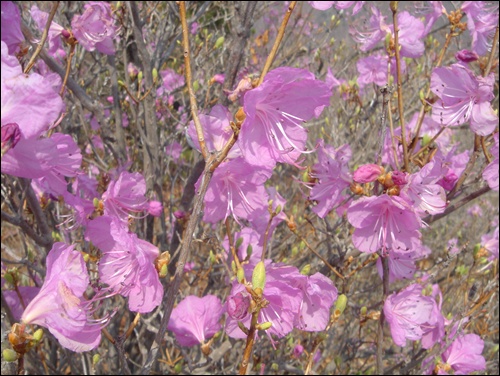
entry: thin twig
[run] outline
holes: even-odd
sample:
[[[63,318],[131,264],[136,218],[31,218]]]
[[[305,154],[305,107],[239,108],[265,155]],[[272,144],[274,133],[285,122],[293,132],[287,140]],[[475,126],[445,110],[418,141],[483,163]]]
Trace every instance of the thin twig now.
[[[384,328],[385,316],[382,308],[378,324],[377,340],[376,361],[376,372],[379,376],[384,374],[383,356],[384,352]],[[382,304],[384,304],[387,297],[389,293],[389,269],[388,256],[380,255],[382,261],[383,275],[383,293]]]
[[[287,24],[294,9],[298,1],[292,1],[289,6],[286,13],[278,32],[275,42],[267,58],[259,79],[258,84],[259,86],[263,81],[265,76],[268,72],[273,62],[278,50],[284,35]]]
[[[57,10],[60,1],[54,1],[50,12],[48,16],[46,24],[44,29],[42,35],[41,39],[34,53],[31,57],[28,63],[24,72],[27,74],[31,70],[35,63],[36,59],[42,50],[44,44],[48,36],[48,32],[50,28],[53,19]]]
[[[186,6],[184,1],[178,1],[179,10],[182,27],[182,39],[183,51],[185,66],[185,73],[191,110],[191,113],[197,134],[201,152],[205,161],[208,159],[208,151],[205,143],[203,131],[198,115],[198,110],[192,82],[192,78],[190,54],[189,39],[186,15]]]
[[[397,16],[398,5],[398,1],[391,1],[391,8],[393,16],[394,32],[394,45],[396,62],[397,74],[397,82],[398,104],[398,108],[400,121],[402,140],[404,164],[404,171],[410,172],[409,167],[408,147],[406,137],[406,132],[404,118],[403,100],[402,91],[401,59],[400,55],[399,46],[399,30]]]

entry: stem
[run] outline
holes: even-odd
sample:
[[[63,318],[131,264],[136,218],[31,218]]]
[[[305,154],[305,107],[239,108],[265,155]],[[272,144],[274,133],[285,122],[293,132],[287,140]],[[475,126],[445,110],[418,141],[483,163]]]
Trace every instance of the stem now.
[[[268,56],[258,82],[257,86],[263,82],[265,76],[269,70],[272,64],[277,53],[277,51],[283,38],[286,27],[292,12],[297,4],[297,1],[292,1],[289,6],[286,13],[278,32],[275,42]]]
[[[496,50],[499,38],[499,26],[497,25],[495,34],[492,42],[492,46],[485,71],[483,75],[484,77],[488,76],[491,70],[492,65],[495,60],[495,58]]]
[[[249,332],[247,338],[242,361],[240,367],[239,371],[239,375],[246,375],[247,369],[252,352],[253,347],[255,340],[256,327],[260,310],[261,309],[257,309],[257,311],[252,313],[252,317]]]
[[[476,135],[474,137],[474,149],[473,153],[470,158],[465,169],[458,180],[454,187],[448,195],[447,199],[450,200],[455,196],[457,192],[462,186],[465,180],[471,172],[475,164],[476,159],[478,158],[481,152],[481,147],[480,136]]]
[[[226,230],[228,237],[229,247],[237,268],[237,269],[241,268],[241,264],[238,257],[235,246],[234,241],[234,239],[231,232],[231,227],[229,222],[229,218],[226,218],[225,222]]]
[[[182,43],[184,51],[185,73],[191,109],[191,113],[196,130],[201,151],[203,157],[207,162],[208,155],[208,151],[205,143],[203,131],[198,115],[198,109],[192,83],[192,77],[190,55],[188,28],[186,16],[186,7],[184,1],[180,1],[176,2],[179,7],[179,10],[182,27]]]
[[[75,49],[75,44],[71,44],[70,49],[67,60],[66,72],[63,81],[59,94],[62,98],[64,93],[67,82],[71,68],[71,62],[74,55]]]
[[[397,82],[398,104],[398,109],[400,118],[400,122],[402,138],[403,153],[404,163],[404,171],[409,172],[409,166],[408,147],[406,137],[406,132],[404,118],[402,90],[401,64],[401,60],[399,48],[399,30],[397,20],[397,1],[393,1],[395,2],[391,2],[391,8],[393,15],[394,32],[395,52],[396,63],[397,73]],[[392,6],[393,3],[396,6]]]
[[[383,309],[381,311],[378,328],[377,337],[376,365],[376,373],[380,375],[384,374],[383,358],[384,348],[383,349],[384,337],[383,329],[384,327],[385,317]],[[381,259],[383,268],[383,296],[382,301],[384,304],[389,292],[389,268],[388,259],[386,255],[385,258],[382,254],[380,255]]]
[[[34,53],[31,57],[24,72],[26,75],[31,70],[35,63],[35,61],[37,57],[40,53],[46,40],[48,36],[48,31],[50,28],[53,19],[57,10],[59,3],[59,1],[55,1],[52,6],[50,13],[49,13],[45,27],[43,31],[41,39]]]

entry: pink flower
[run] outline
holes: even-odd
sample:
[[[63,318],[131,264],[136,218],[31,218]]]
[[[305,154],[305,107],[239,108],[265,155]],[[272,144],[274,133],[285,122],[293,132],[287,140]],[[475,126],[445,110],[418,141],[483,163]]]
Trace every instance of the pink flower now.
[[[57,197],[67,192],[67,183],[64,177],[75,177],[80,169],[82,158],[80,150],[70,135],[55,133],[50,138],[42,139],[38,139],[20,140],[14,149],[10,149],[2,158],[1,163],[1,168],[2,172],[15,176],[35,179],[40,178],[38,182],[43,188],[45,192]]]
[[[490,151],[493,156],[492,162],[487,165],[482,174],[483,179],[485,179],[492,190],[499,191],[499,134],[498,132],[493,135],[494,145],[490,147]]]
[[[477,334],[467,334],[465,335],[459,335],[451,345],[444,352],[441,357],[444,363],[444,370],[448,372],[450,367],[453,371],[453,374],[469,374],[473,372],[478,372],[486,370],[486,362],[482,354],[484,346],[484,342]]]
[[[417,269],[415,262],[430,255],[432,251],[427,247],[423,245],[422,246],[409,251],[399,252],[393,250],[388,254],[389,272],[389,282],[391,283],[397,280],[408,279],[412,279]],[[376,264],[378,273],[381,279],[383,278],[382,260],[378,257]]]
[[[462,64],[454,64],[448,67],[435,68],[431,76],[431,90],[441,99],[433,105],[432,115],[435,120],[446,126],[456,126],[469,122],[471,130],[475,133],[481,136],[486,136],[492,133],[495,128],[498,124],[498,119],[493,110],[490,101],[494,98],[493,87],[495,80],[493,73],[486,77],[475,76],[473,72],[467,67]]]
[[[201,298],[191,295],[185,298],[173,309],[168,326],[168,330],[172,331],[180,345],[190,347],[198,344],[202,344],[220,330],[222,327],[219,321],[224,312],[224,308],[219,298],[213,295],[208,295]]]
[[[294,275],[290,282],[301,289],[304,295],[300,310],[294,326],[301,330],[313,332],[314,331],[324,331],[330,319],[330,310],[338,296],[338,292],[332,281],[328,278],[320,273],[316,273],[302,278]]]
[[[146,190],[146,183],[144,178],[139,172],[131,173],[125,171],[121,173],[116,181],[111,181],[107,188],[106,192],[103,193],[102,197],[104,204],[104,213],[107,215],[114,216],[121,219],[124,223],[128,221],[129,211],[138,212],[149,209],[148,202],[145,196]]]
[[[407,184],[403,186],[400,193],[400,197],[404,198],[412,206],[418,211],[423,214],[434,215],[444,212],[447,206],[446,194],[443,187],[437,184],[447,170],[441,163],[440,159],[436,158],[427,164],[419,171],[407,177]]]
[[[267,208],[268,202],[268,195],[263,184],[271,176],[271,171],[258,166],[251,165],[240,157],[222,163],[215,171],[209,185],[205,198],[205,209],[204,220],[213,223],[220,220],[224,220],[231,214],[236,221],[243,219],[249,219],[252,213],[259,208],[263,207]],[[195,185],[197,190],[201,182],[202,176]]]
[[[1,106],[2,110],[1,115],[1,124],[15,123],[18,124],[23,139],[33,138],[37,137],[54,126],[54,123],[61,113],[65,106],[61,98],[57,92],[53,90],[50,80],[36,73],[31,73],[29,76],[24,74],[16,58],[8,55],[6,43],[2,42],[1,83]]]
[[[85,12],[81,15],[74,15],[71,23],[74,36],[83,47],[90,52],[96,49],[103,54],[111,55],[115,54],[115,49],[112,41],[118,36],[118,29],[115,24],[111,11],[110,4],[105,2],[91,2],[85,4]]]
[[[249,294],[245,291],[241,291],[234,295],[228,297],[227,302],[227,312],[230,317],[238,321],[245,320],[249,313],[250,303],[251,299]]]
[[[263,292],[263,296],[270,304],[261,310],[258,321],[259,323],[272,322],[272,327],[265,331],[268,336],[274,335],[281,338],[292,331],[301,307],[303,296],[302,290],[298,286],[293,286],[287,276],[291,274],[300,278],[304,278],[295,267],[272,264],[268,261],[266,267],[266,283]],[[245,327],[250,328],[251,315],[248,315],[245,319],[237,320],[228,315],[226,322],[226,333],[233,338],[246,338],[246,334],[238,327],[238,321],[242,322]],[[229,296],[233,298],[240,293],[246,294],[245,286],[234,280],[231,292]],[[245,275],[247,280],[251,280],[253,268],[245,267]]]
[[[149,214],[155,217],[160,217],[162,213],[163,209],[162,202],[153,200],[148,202],[148,210]]]
[[[385,17],[381,15],[380,11],[376,7],[372,6],[370,7],[372,14],[369,21],[369,26],[365,26],[365,30],[360,31],[355,29],[354,27],[350,27],[349,32],[353,37],[356,42],[361,44],[360,49],[361,51],[366,52],[370,50],[380,41],[384,39],[386,35],[390,30],[388,26],[385,22]]]
[[[361,252],[372,253],[382,249],[382,254],[386,254],[394,250],[399,252],[408,251],[420,246],[420,233],[421,221],[419,217],[411,208],[405,200],[397,196],[389,196],[384,194],[380,196],[363,197],[353,202],[347,211],[347,216],[348,220],[355,228],[352,238],[353,243]]]
[[[455,58],[459,61],[464,63],[468,63],[479,60],[479,57],[475,52],[464,49],[459,51],[455,54]]]
[[[483,55],[491,50],[493,36],[499,21],[498,8],[498,4],[490,5],[484,1],[465,1],[460,8],[467,14],[467,26],[472,36],[472,49],[479,55]]]
[[[484,248],[491,254],[490,260],[498,259],[499,253],[499,226],[497,226],[493,232],[486,234],[481,237],[481,243]]]
[[[163,297],[163,288],[153,261],[159,256],[159,249],[148,242],[138,238],[136,234],[129,232],[125,224],[117,219],[106,216],[101,216],[89,222],[87,226],[86,237],[103,252],[99,264],[99,274],[101,282],[108,285],[109,289],[128,298],[129,309],[134,312],[145,313],[150,312],[159,305]]]
[[[353,174],[353,181],[360,183],[368,183],[376,181],[380,175],[385,171],[381,166],[374,164],[366,164],[359,167]]]
[[[417,58],[423,54],[425,48],[422,40],[424,36],[425,27],[422,21],[410,15],[406,10],[402,12],[398,12],[398,23],[399,33],[398,37],[400,46],[400,53],[402,57]],[[394,35],[393,24],[391,27],[392,34]]]
[[[75,250],[75,246],[62,243],[54,243],[53,247],[47,257],[47,272],[45,281],[39,293],[26,308],[21,319],[25,324],[36,324],[46,327],[59,341],[61,345],[73,351],[80,352],[92,350],[99,345],[101,337],[101,329],[108,323],[108,318],[97,320],[92,317],[96,309],[92,307],[95,300],[85,300],[84,294],[89,285],[89,279],[87,269],[81,253]]]
[[[302,124],[314,117],[318,117],[329,102],[331,91],[325,83],[315,79],[313,74],[305,70],[295,68],[281,67],[269,72],[260,86],[247,92],[244,97],[244,110],[246,118],[242,125],[239,140],[243,154],[249,163],[270,168],[274,167],[277,162],[287,163],[297,166],[297,159],[304,151],[307,138],[307,131]]]
[[[15,147],[21,138],[21,134],[17,123],[9,123],[5,124],[2,124],[1,131],[1,153],[2,157],[9,150]]]
[[[419,17],[423,15],[425,19],[423,23],[425,27],[423,34],[424,37],[431,31],[432,27],[439,17],[447,13],[441,1],[423,1],[424,5],[419,4],[415,5],[417,15]]]
[[[308,2],[311,6],[312,7],[318,10],[322,10],[322,11],[330,9],[336,2],[337,1],[308,1]]]
[[[349,8],[354,5],[353,9],[352,10],[352,14],[353,16],[357,14],[362,8],[365,2],[366,1],[336,1],[334,5],[336,9],[340,10],[344,10]]]
[[[8,53],[12,55],[17,52],[20,46],[25,40],[21,30],[21,19],[19,10],[18,6],[11,1],[1,1],[1,40],[5,42],[8,47]],[[2,76],[4,74],[2,66]],[[2,53],[3,56],[3,50]]]
[[[52,22],[49,29],[47,41],[48,45],[47,51],[50,55],[54,56],[59,49],[61,49],[61,36],[63,32],[64,28],[60,25],[54,22]],[[42,31],[45,29],[48,17],[48,13],[40,10],[36,5],[32,5],[30,12],[31,16],[36,23],[40,31]],[[40,41],[36,41],[37,43]]]
[[[170,69],[166,69],[159,72],[163,82],[163,86],[166,92],[169,93],[173,92],[174,90],[184,86],[185,82],[184,77],[185,76],[177,74],[174,70]]]
[[[25,307],[37,296],[40,291],[40,287],[28,286],[17,286],[15,290],[8,290],[2,285],[2,293],[5,299],[5,301],[10,309],[16,321],[20,321]],[[21,296],[23,304],[22,305],[19,298],[19,294]],[[1,281],[4,281],[3,277]]]
[[[436,324],[437,318],[433,317],[434,309],[436,302],[430,297],[422,295],[422,286],[416,284],[412,284],[398,293],[389,295],[384,304],[384,313],[390,328],[393,340],[396,345],[404,347],[407,339],[414,341],[421,339],[426,329]]]
[[[323,218],[338,204],[344,200],[342,193],[349,185],[351,180],[348,164],[352,154],[349,145],[345,144],[337,149],[327,145],[323,146],[322,141],[318,143],[320,146],[318,150],[318,163],[314,165],[311,177],[318,180],[311,190],[309,199],[317,202],[317,205],[311,208],[319,217]]]
[[[327,73],[325,77],[325,83],[331,90],[344,84],[347,82],[345,79],[338,79],[334,76],[330,67],[327,68]]]
[[[370,83],[374,83],[379,86],[383,86],[387,84],[387,56],[376,55],[372,55],[364,58],[359,59],[356,65],[359,73],[358,82],[359,87],[363,87]]]
[[[208,151],[220,151],[229,140],[233,133],[230,123],[232,120],[232,116],[226,107],[219,105],[215,105],[211,110],[209,115],[200,114],[199,117],[204,133],[205,143]],[[188,124],[187,132],[188,142],[192,143],[191,146],[199,151],[201,151],[193,120]],[[227,159],[233,159],[242,155],[238,144],[235,144],[228,154]]]

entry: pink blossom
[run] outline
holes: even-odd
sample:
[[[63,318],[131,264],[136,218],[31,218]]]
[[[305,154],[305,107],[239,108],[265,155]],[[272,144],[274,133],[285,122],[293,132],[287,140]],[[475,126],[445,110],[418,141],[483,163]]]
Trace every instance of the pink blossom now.
[[[84,294],[89,285],[89,278],[86,265],[80,252],[76,251],[74,245],[67,245],[63,243],[54,243],[53,247],[47,257],[47,272],[45,281],[39,293],[26,308],[21,319],[25,324],[36,324],[46,327],[59,341],[61,345],[73,351],[80,352],[92,350],[99,345],[101,337],[101,329],[108,323],[108,318],[97,320],[93,318],[94,309],[93,305],[94,301],[85,299]]]
[[[414,17],[406,11],[398,12],[398,25],[399,31],[398,38],[400,46],[400,53],[402,57],[416,58],[421,57],[425,49],[424,44],[422,40],[424,36],[425,27],[422,21]],[[394,35],[393,25],[391,27],[392,34]]]
[[[324,107],[328,105],[331,94],[331,91],[325,83],[315,79],[313,74],[305,70],[295,68],[281,67],[269,72],[260,86],[247,92],[244,97],[244,110],[246,118],[242,125],[239,140],[243,154],[249,163],[270,168],[274,167],[277,162],[287,163],[297,166],[297,158],[306,151],[307,130],[303,127],[303,123],[320,115]]]
[[[302,277],[296,268],[289,266],[283,266],[272,264],[267,260],[266,271],[266,284],[263,293],[263,298],[269,302],[269,305],[262,309],[259,314],[258,323],[271,322],[272,326],[265,332],[269,336],[274,335],[281,338],[292,331],[299,312],[303,298],[303,293],[301,289],[292,285],[286,276],[290,274]],[[250,328],[251,315],[241,320],[235,320],[229,315],[226,320],[226,333],[233,338],[246,338],[246,334],[238,327],[238,321],[242,322],[245,327]],[[229,296],[233,298],[241,292],[246,292],[245,286],[234,280],[231,292]],[[247,280],[251,280],[252,272],[252,268],[245,267],[245,275]]]
[[[359,59],[356,64],[359,73],[358,80],[358,86],[363,87],[370,83],[374,83],[379,86],[383,86],[387,84],[387,56],[376,55],[372,55],[364,58]]]
[[[6,303],[10,309],[13,316],[16,321],[20,321],[25,307],[37,296],[40,291],[40,287],[28,286],[17,286],[15,290],[9,290],[2,286],[2,293]],[[19,298],[19,294],[22,299],[22,304]],[[3,277],[1,281],[4,281]]]
[[[317,202],[317,205],[311,208],[319,217],[323,218],[337,205],[341,203],[345,198],[341,193],[349,186],[351,179],[348,164],[352,153],[349,145],[345,144],[337,149],[327,145],[323,146],[322,141],[318,143],[320,146],[318,150],[318,163],[314,165],[311,177],[318,180],[311,190],[309,199]]]
[[[355,228],[352,238],[353,243],[361,252],[372,253],[382,249],[382,255],[394,250],[400,252],[408,251],[420,246],[420,234],[421,220],[404,199],[397,196],[389,196],[384,194],[380,196],[363,197],[353,202],[350,206],[347,212],[347,217],[349,221]]]
[[[475,52],[464,49],[459,51],[455,54],[455,58],[459,61],[464,63],[468,63],[479,60],[479,57]]]
[[[253,229],[248,227],[244,227],[238,232],[234,232],[234,242],[236,249],[237,254],[240,261],[250,261],[251,265],[256,265],[260,261],[263,247],[259,244],[262,240],[260,239],[263,237],[260,233]],[[227,252],[230,256],[229,242],[226,237],[222,243],[223,248],[228,251]],[[231,256],[228,260],[232,260]]]
[[[446,126],[456,126],[469,122],[471,130],[475,133],[481,136],[486,136],[492,133],[495,128],[498,124],[498,118],[492,108],[490,101],[494,98],[493,87],[495,80],[493,72],[487,77],[475,76],[473,72],[467,67],[462,64],[454,64],[448,67],[435,68],[431,76],[431,90],[441,99],[433,105],[432,115],[435,120]]]
[[[437,184],[447,170],[437,157],[427,164],[419,171],[407,177],[407,184],[403,186],[400,193],[400,197],[404,198],[408,202],[418,211],[429,215],[435,215],[444,212],[447,206],[446,194],[443,187]]]
[[[344,10],[349,8],[354,5],[353,9],[352,10],[352,14],[353,16],[357,14],[362,8],[365,2],[366,1],[336,1],[334,5],[336,9],[340,10]]]
[[[136,212],[140,212],[149,208],[148,202],[145,196],[146,190],[146,183],[144,178],[139,172],[131,173],[124,171],[118,177],[117,181],[111,181],[108,186],[106,192],[103,193],[102,197],[104,204],[104,213],[119,218],[124,222],[128,222],[129,211]]]
[[[456,147],[453,147],[449,153],[444,157],[439,150],[435,158],[441,159],[443,165],[447,165],[448,169],[445,175],[438,183],[440,185],[446,190],[450,191],[454,187],[456,182],[463,172],[464,171],[469,160],[469,151],[465,151],[459,154],[455,154],[456,150]]]
[[[185,85],[185,83],[184,76],[182,75],[177,74],[174,70],[170,69],[166,69],[159,72],[163,82],[163,86],[167,93],[170,93],[179,88]]]
[[[154,265],[154,261],[159,255],[159,249],[147,241],[138,238],[136,234],[129,232],[124,223],[117,219],[106,216],[102,216],[88,222],[86,237],[103,252],[99,264],[99,271],[100,281],[107,285],[109,289],[128,298],[129,309],[134,312],[145,313],[150,312],[159,305],[163,297],[163,287],[159,279],[158,273]]]
[[[204,220],[213,223],[220,220],[224,220],[231,214],[236,221],[244,219],[249,219],[252,213],[259,208],[263,207],[267,208],[268,203],[268,195],[263,184],[271,175],[271,171],[258,166],[251,165],[241,157],[239,157],[222,163],[215,171],[209,185],[205,198],[205,207]],[[195,185],[198,190],[203,175]]]
[[[61,113],[65,106],[59,94],[53,90],[49,80],[35,72],[28,75],[24,74],[16,58],[12,57],[8,54],[6,44],[2,42],[1,83],[1,124],[17,123],[23,138],[27,139],[37,137],[54,126],[54,123]]]
[[[432,287],[432,292],[431,296],[436,302],[438,304],[434,304],[433,310],[432,317],[436,319],[435,324],[423,329],[425,330],[421,341],[423,349],[429,349],[433,347],[435,343],[443,340],[445,336],[445,324],[447,324],[447,321],[441,312],[442,307],[443,297],[440,289],[438,284],[434,284]],[[435,298],[439,298],[439,304],[437,302],[438,300]]]
[[[360,183],[368,183],[376,181],[380,175],[385,171],[381,166],[374,164],[366,164],[359,167],[353,174],[353,181]]]
[[[325,77],[325,83],[331,90],[344,84],[347,82],[345,79],[338,79],[334,76],[330,67],[327,68],[327,73]]]
[[[83,47],[90,52],[96,49],[103,54],[111,55],[115,54],[115,49],[112,41],[118,36],[118,29],[115,25],[111,10],[110,4],[106,2],[95,2],[89,1],[85,6],[85,12],[81,15],[74,15],[71,23],[74,36]]]
[[[415,262],[430,255],[432,251],[427,247],[423,245],[412,250],[403,252],[393,251],[389,252],[388,256],[389,270],[389,282],[391,283],[397,280],[406,279],[412,279],[417,269]],[[383,278],[382,260],[379,257],[376,264],[378,273],[381,279]]]
[[[208,151],[220,151],[226,145],[233,133],[230,123],[232,120],[232,116],[226,107],[220,105],[216,105],[211,110],[209,115],[200,114],[199,118],[203,129],[205,142]],[[188,139],[194,148],[201,152],[198,137],[193,120],[188,124],[187,135]],[[235,144],[226,158],[231,159],[241,156],[241,151],[237,143]]]
[[[204,343],[216,333],[221,330],[222,327],[219,321],[224,312],[224,308],[219,298],[213,295],[208,295],[201,298],[191,295],[185,298],[173,309],[168,326],[168,330],[172,331],[180,345],[189,347]]]
[[[148,213],[153,216],[156,217],[160,217],[163,211],[163,207],[161,202],[159,201],[152,200],[148,202]]]
[[[322,10],[322,11],[330,9],[336,2],[337,1],[308,1],[308,2],[311,6],[312,7],[318,10]]]
[[[2,124],[1,131],[1,153],[2,157],[9,150],[15,147],[21,138],[21,134],[17,123],[9,123],[5,124]]]
[[[285,207],[286,201],[278,192],[275,187],[267,187],[266,190],[269,198],[268,202],[272,200],[271,210],[275,211],[279,205],[282,209],[278,215],[274,216],[269,227],[269,237],[271,237],[275,229],[279,224],[288,218],[283,210]],[[270,220],[269,205],[266,207],[262,206],[253,211],[248,218],[253,228],[259,233],[264,234],[267,229]],[[259,240],[259,245],[263,245],[264,240],[264,236],[261,236]]]
[[[227,300],[227,312],[230,317],[238,321],[245,320],[249,314],[249,310],[250,306],[251,298],[248,292],[244,291],[240,291],[240,292],[234,295],[229,296]]]
[[[302,355],[304,351],[304,347],[302,345],[298,344],[294,346],[293,350],[292,357],[297,358],[298,358]]]
[[[56,55],[57,51],[61,49],[61,36],[63,32],[64,28],[60,25],[53,21],[52,20],[48,33],[47,43],[48,45],[47,52],[52,56]],[[41,32],[45,29],[49,13],[40,10],[36,5],[32,5],[30,12],[31,16],[36,23],[38,27]],[[36,41],[37,43],[40,41]]]
[[[446,10],[443,5],[441,1],[424,1],[422,6],[419,4],[415,5],[417,15],[419,17],[423,15],[425,19],[423,23],[425,27],[423,34],[424,37],[431,32],[432,27],[437,20],[444,14],[446,14]]]
[[[396,294],[395,293],[388,296],[384,304],[384,313],[390,328],[393,340],[396,345],[404,347],[407,339],[413,341],[420,340],[424,334],[426,329],[436,324],[437,318],[433,317],[434,309],[436,302],[430,297],[422,295],[422,286],[416,284],[412,284]]]
[[[490,151],[493,157],[492,162],[487,165],[482,174],[483,179],[485,179],[492,190],[499,191],[499,134],[498,132],[493,135],[494,145],[491,146]]]
[[[43,186],[46,192],[56,197],[63,194],[67,191],[67,183],[64,177],[75,177],[80,169],[82,158],[80,150],[70,135],[55,133],[49,138],[36,140],[32,139],[19,141],[14,149],[9,150],[3,157],[1,161],[1,168],[2,172],[15,176],[29,178],[40,178],[39,184]]]
[[[483,55],[490,51],[494,34],[499,21],[498,8],[498,4],[490,5],[484,1],[465,1],[460,8],[467,14],[467,26],[472,36],[472,49],[479,55]]]
[[[386,35],[390,30],[389,26],[385,22],[385,17],[382,15],[377,7],[372,6],[370,7],[372,14],[369,21],[369,25],[365,26],[365,30],[358,30],[353,27],[350,27],[349,31],[352,36],[357,43],[361,44],[360,49],[361,51],[366,52],[374,48],[377,43],[384,39]]]
[[[330,309],[338,296],[338,292],[332,281],[328,278],[320,273],[315,274],[301,278],[298,276],[293,276],[290,282],[301,289],[304,295],[300,310],[295,322],[295,327],[301,330],[313,332],[316,331],[324,331],[330,319]]]
[[[1,1],[1,39],[8,47],[8,53],[12,55],[17,52],[20,46],[25,40],[21,30],[21,19],[18,6],[11,1]],[[2,65],[2,75],[3,77],[4,70]]]
[[[497,226],[494,231],[487,234],[486,234],[481,237],[481,243],[484,248],[491,254],[490,260],[493,260],[498,259],[499,253],[499,226]]]
[[[464,335],[459,335],[451,345],[443,353],[441,357],[443,362],[445,363],[444,368],[445,371],[453,370],[453,374],[469,374],[473,372],[480,372],[486,370],[486,362],[482,354],[484,346],[484,342],[477,334],[468,334]]]

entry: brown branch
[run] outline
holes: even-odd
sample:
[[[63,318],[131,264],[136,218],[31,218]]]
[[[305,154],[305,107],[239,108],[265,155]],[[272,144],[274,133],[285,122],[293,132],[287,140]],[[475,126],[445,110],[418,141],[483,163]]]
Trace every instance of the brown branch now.
[[[278,50],[284,35],[287,24],[294,9],[298,1],[292,1],[289,6],[283,20],[281,24],[274,44],[267,58],[259,79],[258,84],[259,86],[263,81],[265,76],[268,72],[273,62]]]
[[[398,108],[400,121],[402,140],[404,164],[404,171],[411,172],[409,169],[409,164],[408,147],[406,137],[406,132],[404,118],[403,100],[402,91],[401,59],[400,55],[399,46],[399,30],[397,16],[398,5],[398,1],[390,1],[393,16],[395,53],[397,73],[397,82],[398,104]]]
[[[44,44],[48,36],[48,31],[50,28],[53,19],[57,10],[60,1],[54,1],[50,12],[48,16],[46,24],[42,34],[41,40],[40,40],[34,53],[31,57],[28,63],[24,72],[26,75],[31,70],[35,63],[36,59],[41,52]]]

